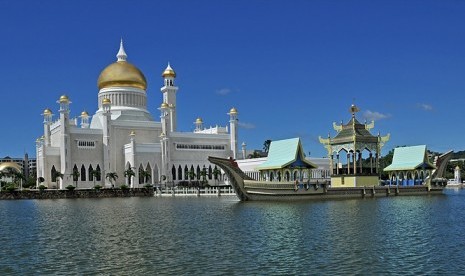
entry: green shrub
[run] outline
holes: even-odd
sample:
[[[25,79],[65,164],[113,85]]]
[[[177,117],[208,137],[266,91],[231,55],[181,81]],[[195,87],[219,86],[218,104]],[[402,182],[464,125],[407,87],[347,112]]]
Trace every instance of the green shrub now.
[[[71,185],[69,185],[65,188],[70,191],[71,191],[75,190],[75,186]]]
[[[13,184],[10,185],[6,186],[6,190],[9,192],[11,192],[17,189],[16,188]]]
[[[41,185],[37,188],[41,191],[42,191],[46,189],[46,186],[45,185]]]
[[[99,190],[103,187],[99,185],[95,185],[97,186],[94,186],[95,191],[96,190]]]
[[[130,188],[126,185],[124,184],[120,186],[121,190],[127,190]]]

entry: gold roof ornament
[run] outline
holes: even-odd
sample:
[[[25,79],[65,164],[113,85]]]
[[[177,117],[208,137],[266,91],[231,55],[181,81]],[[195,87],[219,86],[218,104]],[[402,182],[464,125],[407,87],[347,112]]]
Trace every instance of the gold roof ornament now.
[[[198,117],[195,122],[195,123],[199,124],[203,123],[203,121],[201,117]]]
[[[176,75],[175,71],[171,68],[169,61],[168,64],[166,68],[162,74],[162,77],[167,78],[165,77],[170,77],[175,78],[176,76]]]
[[[169,105],[167,103],[163,102],[160,107],[160,108],[165,109],[169,108]]]
[[[136,135],[135,131],[131,131],[130,134],[131,137],[134,137]]]
[[[360,109],[354,104],[352,104],[349,110],[349,111],[352,115],[354,118],[355,114],[356,113],[360,111]]]
[[[50,109],[46,108],[43,112],[44,117],[45,116],[50,115],[52,115],[52,111]]]
[[[81,117],[87,117],[90,115],[86,112],[88,111],[84,111],[81,113]]]
[[[232,108],[231,108],[229,113],[232,114],[238,114],[238,112],[236,108],[234,107]]]
[[[144,75],[138,68],[127,61],[127,56],[124,50],[123,42],[121,39],[120,48],[117,55],[117,61],[107,66],[101,73],[98,79],[97,84],[98,88],[100,89],[112,87],[131,87],[138,88],[143,90],[147,90],[147,83],[146,79]]]
[[[59,99],[59,103],[68,103],[69,101],[69,99],[67,95],[62,95]]]
[[[102,100],[102,104],[105,104],[103,105],[107,104],[111,104],[111,100],[109,98],[105,98]]]

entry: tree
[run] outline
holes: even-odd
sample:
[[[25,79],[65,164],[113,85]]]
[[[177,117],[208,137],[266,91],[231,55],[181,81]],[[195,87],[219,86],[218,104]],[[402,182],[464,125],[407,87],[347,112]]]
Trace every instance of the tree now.
[[[73,179],[73,181],[75,182],[75,186],[77,189],[78,185],[78,182],[80,174],[80,173],[77,169],[73,169],[72,175]]]
[[[135,172],[131,169],[133,168],[128,168],[128,169],[124,171],[124,178],[125,176],[128,180],[129,187],[131,184],[131,179],[134,175],[135,177]]]
[[[55,179],[61,178],[59,179],[63,180],[63,176],[64,176],[61,172],[57,171],[55,171],[54,176]],[[58,184],[57,187],[59,186]]]
[[[266,154],[267,153],[269,152],[270,145],[272,141],[268,139],[266,141],[265,139],[263,146],[264,144],[263,149]]]
[[[191,168],[188,173],[189,179],[190,184],[195,177],[196,176],[194,168]]]
[[[215,165],[215,167],[212,172],[212,173],[214,176],[215,182],[218,183],[218,177],[221,173],[221,172]]]
[[[91,170],[90,173],[91,177],[92,175],[94,187],[96,186],[95,183],[97,177],[98,179],[101,175],[101,172],[98,170]]]
[[[139,179],[142,179],[143,184],[147,183],[146,182],[151,176],[150,172],[148,170],[144,170],[142,169],[140,170],[139,171]]]
[[[118,176],[116,172],[110,172],[106,174],[106,178],[109,180],[112,185],[113,188],[114,186],[113,181],[117,181],[115,180],[119,177]]]

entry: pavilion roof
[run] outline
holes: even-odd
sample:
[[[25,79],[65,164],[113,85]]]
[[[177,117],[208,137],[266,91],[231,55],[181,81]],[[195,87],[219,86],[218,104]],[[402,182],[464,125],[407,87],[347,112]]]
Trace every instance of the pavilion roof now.
[[[417,145],[419,146],[399,147],[394,149],[394,153],[392,162],[389,166],[384,169],[384,171],[403,171],[414,170],[422,168],[427,169],[433,169],[436,167],[429,162],[427,155],[426,145]]]
[[[274,141],[271,142],[268,154],[267,160],[256,168],[259,170],[279,169],[291,166],[299,167],[312,168],[317,168],[317,166],[305,159],[303,148],[300,141],[300,138],[293,138],[289,139]]]
[[[379,139],[375,136],[373,136],[367,128],[366,124],[362,124],[353,116],[347,124],[340,126],[340,130],[335,137],[331,139],[331,143],[333,144],[353,142],[354,140],[360,142],[376,143]]]

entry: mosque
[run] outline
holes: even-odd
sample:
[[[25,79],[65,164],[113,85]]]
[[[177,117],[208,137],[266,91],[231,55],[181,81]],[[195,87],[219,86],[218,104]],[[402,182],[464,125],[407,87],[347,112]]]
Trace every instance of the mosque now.
[[[155,121],[147,108],[147,82],[143,73],[135,66],[127,61],[127,57],[121,40],[116,62],[109,65],[102,71],[98,79],[98,109],[92,117],[85,110],[76,118],[70,118],[70,98],[65,94],[56,101],[59,106],[59,119],[53,120],[53,112],[48,108],[43,111],[44,135],[36,140],[37,174],[38,184],[62,189],[74,182],[80,188],[88,188],[98,185],[109,187],[126,184],[132,187],[140,187],[145,184],[168,183],[174,184],[192,179],[200,180],[201,175],[208,182],[214,183],[216,167],[208,162],[207,157],[212,156],[227,158],[236,158],[237,146],[238,111],[233,107],[229,111],[229,126],[204,128],[202,118],[196,118],[194,132],[181,132],[177,130],[177,112],[176,99],[178,88],[175,84],[176,73],[169,64],[163,72],[162,100],[160,107],[160,121]]]

